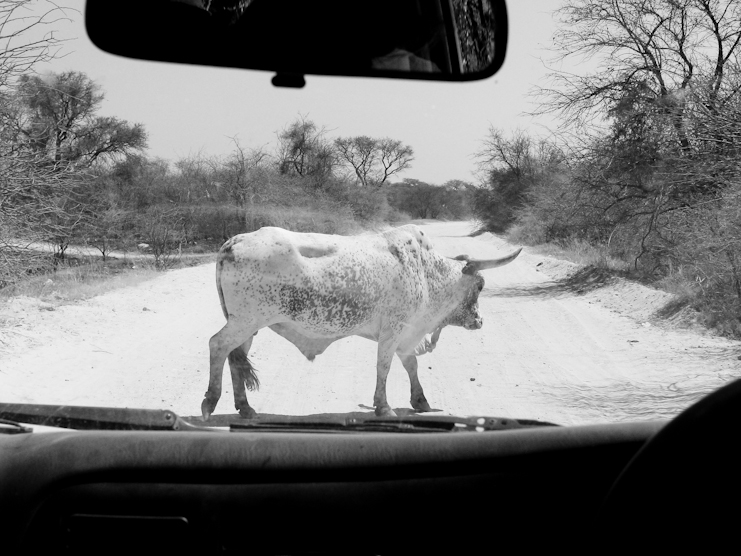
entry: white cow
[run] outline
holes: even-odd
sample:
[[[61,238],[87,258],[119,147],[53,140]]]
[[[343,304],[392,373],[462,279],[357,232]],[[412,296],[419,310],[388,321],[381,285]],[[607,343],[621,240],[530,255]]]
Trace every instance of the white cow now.
[[[279,228],[269,227],[231,238],[220,248],[216,268],[217,287],[227,324],[210,339],[210,381],[201,409],[205,420],[212,414],[220,397],[224,363],[228,356],[234,389],[235,405],[242,417],[251,418],[257,414],[247,401],[245,388],[252,390],[260,385],[247,356],[254,336],[260,328],[269,327],[292,343],[311,361],[334,341],[354,335],[378,341],[377,380],[374,398],[376,416],[395,416],[386,399],[386,380],[394,353],[400,358],[410,377],[412,407],[419,411],[431,410],[417,376],[416,356],[433,350],[443,326],[453,325],[475,330],[483,326],[477,300],[485,280],[478,271],[507,264],[516,258],[521,249],[501,258],[490,260],[473,260],[464,255],[451,260],[435,252],[429,239],[418,226],[408,225],[379,234],[349,237],[332,235],[296,233]],[[432,332],[432,340],[425,339]]]

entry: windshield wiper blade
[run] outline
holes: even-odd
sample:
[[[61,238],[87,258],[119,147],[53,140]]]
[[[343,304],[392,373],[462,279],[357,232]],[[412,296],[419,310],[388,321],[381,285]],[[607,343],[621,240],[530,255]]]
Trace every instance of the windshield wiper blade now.
[[[303,420],[256,420],[230,423],[230,430],[234,432],[254,430],[265,431],[298,431],[305,432],[309,431],[324,432],[330,431],[345,432],[354,431],[375,432],[439,432],[439,427],[428,427],[395,421],[373,420],[361,420],[350,418],[337,420],[319,420],[315,421]]]
[[[436,417],[416,416],[409,416],[395,419],[402,424],[431,428],[453,432],[479,432],[509,430],[545,426],[559,426],[552,423],[534,420],[482,416],[477,417],[440,416]],[[364,421],[375,423],[378,419],[368,419]]]
[[[552,423],[534,420],[482,416],[478,417],[441,416],[434,417],[430,416],[413,415],[404,417],[390,418],[371,418],[359,420],[363,424],[396,423],[414,428],[433,429],[439,431],[462,432],[478,432],[508,430],[546,426],[559,426]]]
[[[293,417],[244,420],[238,419],[229,423],[231,431],[251,431],[380,432],[422,433],[429,432],[476,432],[495,431],[558,425],[535,420],[489,417],[432,416],[411,415],[399,417],[334,417],[330,418],[312,417]],[[7,419],[13,422],[82,430],[133,430],[212,431],[217,430],[212,426],[201,426],[193,423],[168,410],[32,404],[0,404],[0,419]]]
[[[248,421],[230,423],[230,430],[235,431],[261,430],[292,431],[318,431],[413,432],[478,432],[508,430],[558,425],[552,423],[534,420],[490,417],[467,417],[447,416],[431,417],[412,415],[414,416],[380,418],[376,417],[362,418],[355,417],[324,419],[287,418],[283,419],[256,419]]]
[[[205,427],[199,427],[185,421],[172,411],[166,410],[158,410],[60,405],[20,404],[0,403],[0,419],[7,419],[22,423],[41,425],[50,427],[88,430],[210,430]]]

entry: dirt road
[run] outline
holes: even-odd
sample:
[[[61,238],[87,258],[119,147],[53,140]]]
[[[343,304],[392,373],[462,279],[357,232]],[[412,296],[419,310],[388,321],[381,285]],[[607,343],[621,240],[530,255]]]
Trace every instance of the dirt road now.
[[[484,271],[486,285],[479,302],[485,325],[478,332],[446,327],[435,351],[420,358],[420,378],[431,406],[446,413],[464,415],[480,414],[540,419],[563,424],[575,424],[670,417],[703,394],[741,375],[740,344],[684,330],[672,330],[648,318],[667,296],[638,286],[615,283],[603,288],[571,288],[559,280],[574,270],[573,265],[526,252],[506,267]],[[0,401],[156,408],[169,408],[182,415],[197,415],[207,384],[208,340],[224,323],[214,284],[213,264],[169,272],[134,288],[120,289],[79,304],[55,306],[20,297],[0,307]],[[262,330],[255,339],[251,356],[263,385],[248,398],[260,414],[283,415],[371,412],[375,377],[375,343],[354,337],[335,343],[311,364],[295,348],[270,330]],[[496,257],[512,247],[488,234],[471,239],[469,223],[428,223],[424,228],[442,254],[454,256],[465,252],[473,257]],[[398,360],[394,361],[388,381],[388,401],[400,414],[410,412],[408,378]],[[224,376],[224,391],[215,415],[234,413],[228,370]]]

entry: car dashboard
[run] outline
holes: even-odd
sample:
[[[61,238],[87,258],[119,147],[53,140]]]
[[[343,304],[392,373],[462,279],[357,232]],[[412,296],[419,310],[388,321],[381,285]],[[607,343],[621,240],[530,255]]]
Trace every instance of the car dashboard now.
[[[524,550],[576,548],[576,528],[591,521],[614,482],[636,453],[666,423],[652,422],[566,427],[540,427],[482,433],[292,432],[65,431],[0,436],[0,493],[4,543],[14,553],[140,553],[363,554],[494,552],[498,547],[515,545]]]

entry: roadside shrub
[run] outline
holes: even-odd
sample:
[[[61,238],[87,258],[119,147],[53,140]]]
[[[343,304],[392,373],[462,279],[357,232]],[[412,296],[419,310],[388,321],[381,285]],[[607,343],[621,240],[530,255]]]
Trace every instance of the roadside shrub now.
[[[357,187],[348,194],[347,202],[355,218],[364,222],[378,222],[387,220],[391,209],[388,203],[385,192],[381,188]]]
[[[392,208],[406,213],[412,218],[459,219],[469,218],[472,212],[471,205],[475,189],[473,185],[460,180],[450,180],[442,185],[429,184],[419,180],[406,178],[402,182],[389,185],[386,189],[388,201]]]
[[[411,221],[411,217],[408,213],[398,210],[393,207],[391,207],[388,214],[386,218],[387,221],[394,226],[401,226],[407,224]]]
[[[41,251],[4,241],[0,241],[0,259],[2,263],[0,267],[0,290],[27,278],[52,272],[55,267],[55,260],[50,253]]]
[[[185,237],[183,225],[183,217],[180,210],[175,208],[155,206],[148,209],[141,217],[140,226],[142,237],[152,250],[156,268],[163,271],[176,263],[182,252],[182,246],[185,241]]]
[[[256,205],[247,209],[245,218],[247,223],[246,231],[251,232],[265,226],[276,226],[293,231],[347,235],[358,231],[359,227],[353,217],[352,212],[348,207],[338,206],[333,210],[322,210],[310,207],[284,207],[272,205]]]
[[[547,228],[545,223],[530,205],[521,210],[518,215],[515,223],[509,229],[507,236],[509,241],[516,244],[529,245],[535,245],[545,243],[548,237]]]
[[[478,188],[474,193],[473,211],[477,224],[477,229],[497,233],[505,232],[514,222],[516,212],[523,204],[524,189],[519,180],[504,172],[493,172],[489,182],[483,187]]]
[[[203,242],[210,244],[220,244],[233,236],[246,231],[246,225],[244,217],[244,211],[238,207],[223,203],[217,204],[210,203],[180,207],[184,237],[186,243]]]

